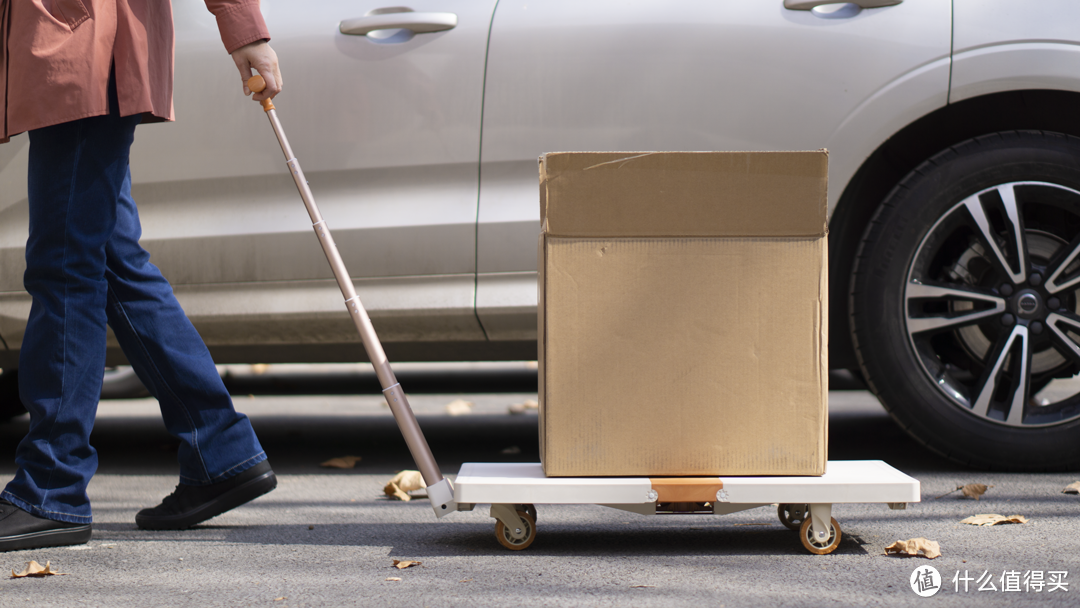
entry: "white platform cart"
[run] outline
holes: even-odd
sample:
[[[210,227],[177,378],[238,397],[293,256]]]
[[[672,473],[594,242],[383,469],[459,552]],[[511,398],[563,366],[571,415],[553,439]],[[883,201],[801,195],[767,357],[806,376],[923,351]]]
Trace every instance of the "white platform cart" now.
[[[491,504],[491,516],[496,519],[496,537],[507,549],[525,550],[536,538],[536,504],[597,504],[647,515],[666,513],[726,514],[777,503],[780,520],[788,527],[799,531],[801,542],[811,553],[826,554],[835,550],[841,539],[841,529],[831,514],[834,503],[885,503],[897,510],[921,499],[919,482],[880,461],[829,461],[826,474],[820,477],[545,478],[540,464],[464,463],[454,484],[443,476],[388,361],[369,318],[357,294],[326,223],[320,213],[303,172],[290,147],[271,100],[260,102],[270,121],[286,159],[287,166],[312,221],[312,225],[344,297],[346,307],[356,327],[382,387],[384,395],[425,482],[433,510],[439,518],[458,510],[472,510],[476,504]],[[257,94],[266,87],[261,75],[249,79],[248,88]]]
[[[785,526],[798,531],[803,546],[813,554],[827,554],[836,549],[841,539],[840,526],[831,514],[833,505],[844,503],[883,503],[894,509],[904,509],[907,503],[920,501],[920,482],[881,461],[829,461],[825,475],[818,477],[710,477],[674,478],[617,477],[605,478],[546,478],[539,463],[464,463],[454,483],[454,495],[458,510],[470,510],[477,504],[491,504],[491,517],[496,518],[495,536],[503,546],[516,551],[527,548],[536,537],[536,504],[596,504],[646,515],[665,513],[693,513],[722,515],[774,504],[778,505],[778,515]]]

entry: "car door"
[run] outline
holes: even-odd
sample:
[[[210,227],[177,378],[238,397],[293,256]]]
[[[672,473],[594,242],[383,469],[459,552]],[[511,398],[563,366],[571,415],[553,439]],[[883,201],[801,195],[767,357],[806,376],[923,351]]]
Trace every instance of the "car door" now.
[[[478,236],[478,314],[490,339],[518,340],[535,336],[535,266],[538,229],[537,157],[544,152],[579,150],[796,150],[830,148],[830,206],[860,162],[896,128],[947,101],[950,42],[950,3],[934,0],[906,0],[893,6],[864,9],[855,4],[834,4],[811,11],[786,9],[784,1],[631,0],[616,2],[501,0],[493,20],[485,92]]]
[[[264,0],[261,4],[281,64],[285,90],[275,101],[281,121],[361,295],[385,342],[413,342],[484,339],[474,313],[475,253],[480,117],[486,40],[494,1],[412,0],[407,7],[392,7],[378,0],[301,2]],[[222,49],[214,20],[201,2],[175,3],[176,43],[175,106],[177,123],[140,126],[133,152],[134,195],[141,208],[145,245],[175,287],[182,304],[220,361],[336,359],[325,349],[357,339],[264,112],[241,94],[236,68]],[[407,14],[418,30],[380,29],[365,35],[344,35],[338,28],[343,20],[362,30],[373,20]],[[293,349],[307,343],[320,352]],[[290,352],[274,353],[276,343]]]

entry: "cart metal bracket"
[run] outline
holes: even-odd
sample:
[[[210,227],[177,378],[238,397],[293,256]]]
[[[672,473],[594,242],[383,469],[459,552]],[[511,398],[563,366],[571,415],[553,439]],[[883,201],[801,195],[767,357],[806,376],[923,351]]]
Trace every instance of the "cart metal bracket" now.
[[[490,516],[503,523],[509,534],[515,540],[520,540],[525,537],[528,527],[527,523],[518,515],[514,505],[504,504],[491,504]]]
[[[810,504],[811,530],[813,537],[820,542],[827,543],[830,535],[831,519],[831,512],[832,504]]]
[[[454,498],[454,490],[449,478],[444,478],[436,484],[427,487],[428,496],[435,514],[439,518],[458,510],[458,505]]]

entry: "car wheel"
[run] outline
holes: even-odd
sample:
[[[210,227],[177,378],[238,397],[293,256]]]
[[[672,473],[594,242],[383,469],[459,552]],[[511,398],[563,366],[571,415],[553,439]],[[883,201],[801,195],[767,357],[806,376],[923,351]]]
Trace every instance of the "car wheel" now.
[[[966,465],[1007,470],[1059,470],[1080,467],[1080,139],[1055,133],[1025,131],[993,134],[966,141],[943,151],[914,170],[887,196],[864,235],[857,258],[851,294],[852,327],[857,353],[868,384],[905,431],[933,450]]]
[[[21,401],[19,395],[17,370],[7,370],[0,373],[0,423],[13,419],[26,413],[26,410]]]

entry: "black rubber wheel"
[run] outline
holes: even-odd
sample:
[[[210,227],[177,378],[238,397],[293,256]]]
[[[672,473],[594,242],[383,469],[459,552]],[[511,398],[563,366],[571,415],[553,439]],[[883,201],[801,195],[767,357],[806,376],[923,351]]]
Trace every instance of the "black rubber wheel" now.
[[[784,526],[794,531],[799,531],[804,521],[810,518],[809,504],[778,504],[778,517]]]
[[[0,423],[6,422],[22,415],[27,411],[20,400],[18,388],[18,379],[17,370],[7,370],[0,373]]]
[[[883,201],[860,245],[851,292],[852,328],[860,365],[870,388],[907,432],[936,452],[968,466],[1006,470],[1059,470],[1080,468],[1080,138],[1037,131],[1011,131],[971,139],[939,153],[905,177]]]

